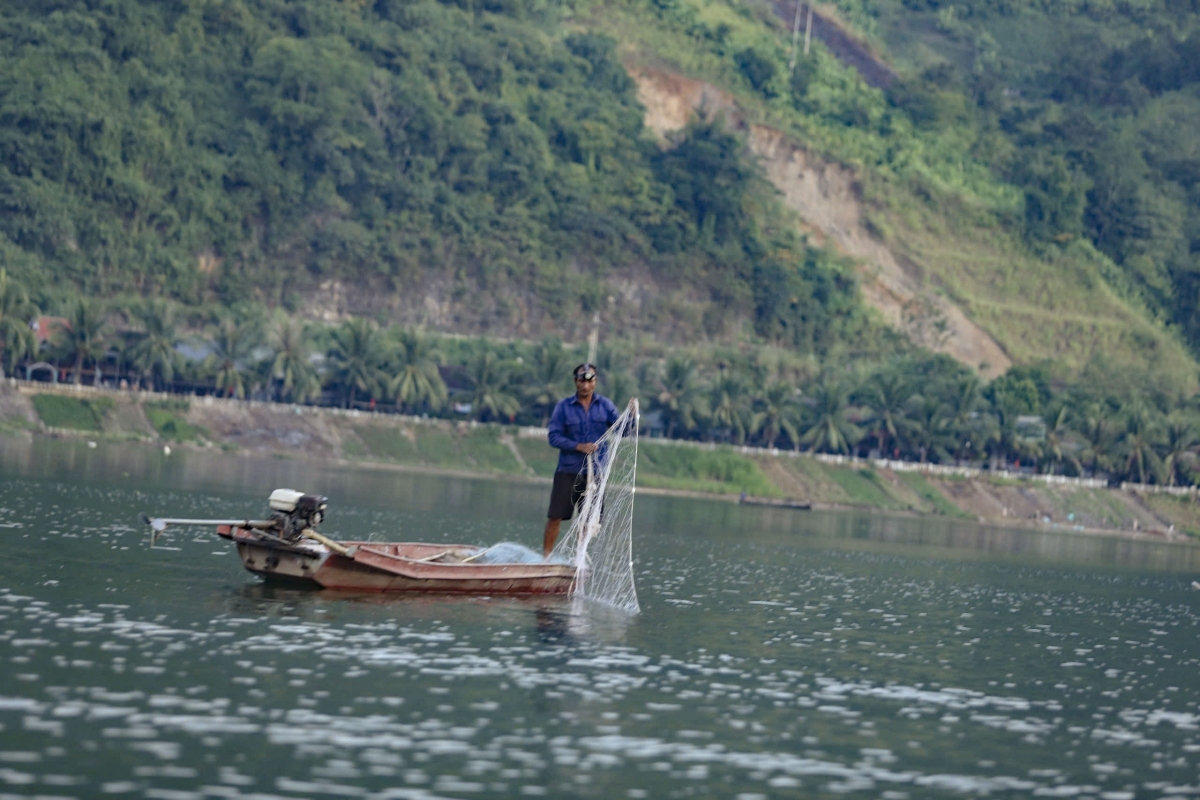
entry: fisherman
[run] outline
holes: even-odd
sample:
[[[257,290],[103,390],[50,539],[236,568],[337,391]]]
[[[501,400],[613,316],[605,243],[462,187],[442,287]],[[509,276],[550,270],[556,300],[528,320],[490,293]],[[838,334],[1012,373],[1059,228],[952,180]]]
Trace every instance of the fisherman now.
[[[556,405],[550,418],[548,440],[550,445],[561,452],[554,477],[543,541],[545,557],[549,556],[557,539],[562,520],[571,519],[587,488],[587,473],[586,456],[596,450],[595,442],[620,418],[617,408],[608,398],[595,393],[597,370],[593,364],[583,363],[573,370],[576,391],[574,395],[560,400]]]

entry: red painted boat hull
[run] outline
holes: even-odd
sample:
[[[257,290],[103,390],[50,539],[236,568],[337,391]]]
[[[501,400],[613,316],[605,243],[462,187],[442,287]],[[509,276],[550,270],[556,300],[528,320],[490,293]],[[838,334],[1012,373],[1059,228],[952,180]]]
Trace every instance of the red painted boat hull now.
[[[311,584],[316,587],[359,592],[410,592],[509,595],[559,595],[568,593],[575,575],[574,567],[561,564],[503,564],[429,560],[439,556],[457,558],[470,555],[479,549],[471,546],[415,543],[342,542],[350,551],[345,555],[331,552],[323,546],[306,543],[292,544],[269,540],[248,529],[219,526],[218,534],[235,542],[246,569],[268,579]]]
[[[361,591],[462,593],[479,594],[564,594],[569,591],[575,572],[573,567],[560,564],[490,564],[429,561],[421,560],[445,553],[461,552],[470,553],[479,549],[470,546],[417,543],[356,543],[348,556],[331,554],[316,572],[315,580],[326,588]]]

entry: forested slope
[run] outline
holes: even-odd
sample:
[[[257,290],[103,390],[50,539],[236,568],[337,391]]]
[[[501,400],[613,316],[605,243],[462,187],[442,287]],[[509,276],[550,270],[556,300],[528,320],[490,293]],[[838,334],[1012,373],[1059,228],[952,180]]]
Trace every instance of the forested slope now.
[[[1177,394],[1195,389],[1195,363],[1179,341],[1193,342],[1188,158],[1143,159],[1121,172],[1097,149],[1089,161],[1069,146],[1091,129],[1103,142],[1143,141],[1156,118],[1178,120],[1164,153],[1187,146],[1188,71],[1128,66],[1171,56],[1188,63],[1192,4],[1167,0],[1113,6],[1103,63],[1107,90],[1081,94],[1062,82],[1082,71],[1018,70],[1020,26],[1005,40],[993,20],[1069,19],[1031,2],[943,4],[930,0],[847,0],[822,7],[896,63],[899,77],[884,89],[873,87],[818,45],[789,70],[791,33],[772,4],[721,0],[381,0],[374,2],[199,0],[159,3],[136,0],[16,0],[0,10],[0,260],[45,311],[57,311],[79,292],[110,299],[159,294],[193,307],[254,303],[306,313],[357,313],[454,332],[531,336],[550,330],[574,337],[599,312],[612,332],[645,331],[674,342],[757,340],[823,358],[833,350],[881,354],[898,345],[863,305],[857,284],[872,275],[836,246],[813,247],[744,146],[719,116],[685,128],[660,145],[646,132],[629,65],[652,64],[709,81],[735,97],[743,120],[776,129],[819,157],[855,172],[864,225],[930,295],[947,298],[990,332],[1018,363],[1054,359],[1056,375],[1131,375]],[[1146,86],[1150,74],[1171,75],[1132,100],[1114,100],[1114,86]],[[1147,16],[1172,24],[1169,38],[1136,38]],[[897,46],[907,30],[925,44],[913,50]],[[1171,174],[1169,190],[1155,195],[1152,177]],[[1116,102],[1124,122],[1103,119]]]
[[[740,314],[753,320],[756,297],[784,294],[794,301],[759,318],[758,331],[809,351],[861,328],[852,281],[832,256],[805,248],[774,204],[769,187],[741,152],[740,142],[716,126],[698,127],[673,149],[662,151],[642,132],[642,110],[610,39],[561,29],[547,3],[517,2],[465,7],[439,2],[341,3],[220,0],[173,4],[115,0],[108,2],[16,3],[0,11],[0,197],[0,251],[11,272],[55,300],[55,292],[162,294],[188,304],[256,300],[298,309],[336,280],[348,296],[341,311],[384,315],[399,308],[433,311],[442,329],[530,334],[618,301],[602,279],[613,269],[634,267],[657,290],[626,317],[683,339],[720,332]]]

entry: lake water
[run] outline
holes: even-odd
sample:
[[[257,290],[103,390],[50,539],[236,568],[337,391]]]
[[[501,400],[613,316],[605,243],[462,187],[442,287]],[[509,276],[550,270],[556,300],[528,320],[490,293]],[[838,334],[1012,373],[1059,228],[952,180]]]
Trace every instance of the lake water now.
[[[274,588],[243,571],[232,547],[205,530],[175,531],[151,550],[136,512],[190,516],[259,516],[271,489],[286,485],[331,497],[327,534],[469,543],[538,542],[548,487],[343,468],[197,452],[164,454],[145,446],[0,438],[0,530],[5,546],[0,582],[0,797],[272,798],[347,797],[410,799],[500,797],[684,798],[1041,796],[1107,798],[1183,798],[1200,794],[1199,590],[1200,548],[852,513],[811,513],[639,495],[634,544],[642,614],[630,618],[564,601],[354,596]]]

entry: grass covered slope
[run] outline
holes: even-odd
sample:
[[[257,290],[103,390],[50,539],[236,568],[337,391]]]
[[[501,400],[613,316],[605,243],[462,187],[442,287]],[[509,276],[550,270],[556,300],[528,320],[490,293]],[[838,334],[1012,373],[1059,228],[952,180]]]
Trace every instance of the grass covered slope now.
[[[1121,298],[1177,335],[1195,354],[1200,341],[1200,109],[1200,6],[1190,0],[1148,0],[1136,3],[1054,3],[1037,0],[939,2],[935,0],[835,0],[838,9],[903,71],[904,77],[889,96],[928,127],[952,124],[969,134],[995,174],[1021,191],[1023,215],[1011,225],[1038,252],[1064,242],[1083,242],[1098,252],[1102,276]],[[945,98],[956,98],[952,114]]]
[[[32,397],[31,401],[38,415],[47,427],[88,431],[101,431],[106,415],[114,405],[112,400],[104,397],[97,398],[79,399],[51,394],[39,394]]]
[[[979,227],[917,206],[915,211],[886,211],[887,218],[894,221],[889,246],[964,310],[972,320],[993,335],[1016,364],[1027,364],[1050,360],[1063,366],[1073,375],[1091,374],[1164,381],[1160,388],[1174,395],[1192,394],[1196,388],[1195,358],[1183,343],[1136,302],[1120,294],[1102,277],[1113,265],[1084,241],[1071,243],[1040,255],[1029,252],[1020,239],[1004,229]]]
[[[1168,383],[1172,392],[1189,393],[1196,389],[1195,358],[1181,338],[1122,276],[1121,267],[1089,240],[1076,234],[1057,208],[1030,188],[1035,178],[1011,169],[1015,143],[976,110],[962,81],[901,78],[888,89],[874,89],[817,43],[807,59],[801,54],[789,79],[791,32],[769,4],[732,4],[719,0],[632,0],[594,4],[580,11],[580,24],[600,29],[621,40],[627,62],[665,66],[706,81],[733,98],[745,122],[775,127],[806,149],[854,169],[857,183],[845,186],[852,207],[844,217],[884,243],[906,275],[930,293],[948,298],[996,339],[1017,364],[1053,359],[1070,373],[1151,374]],[[918,19],[921,14],[884,0],[859,6],[891,9],[889,20]],[[859,22],[876,19],[850,9],[843,16]],[[866,259],[864,282],[879,267]],[[769,176],[786,192],[786,176]],[[822,12],[837,14],[828,4]]]

